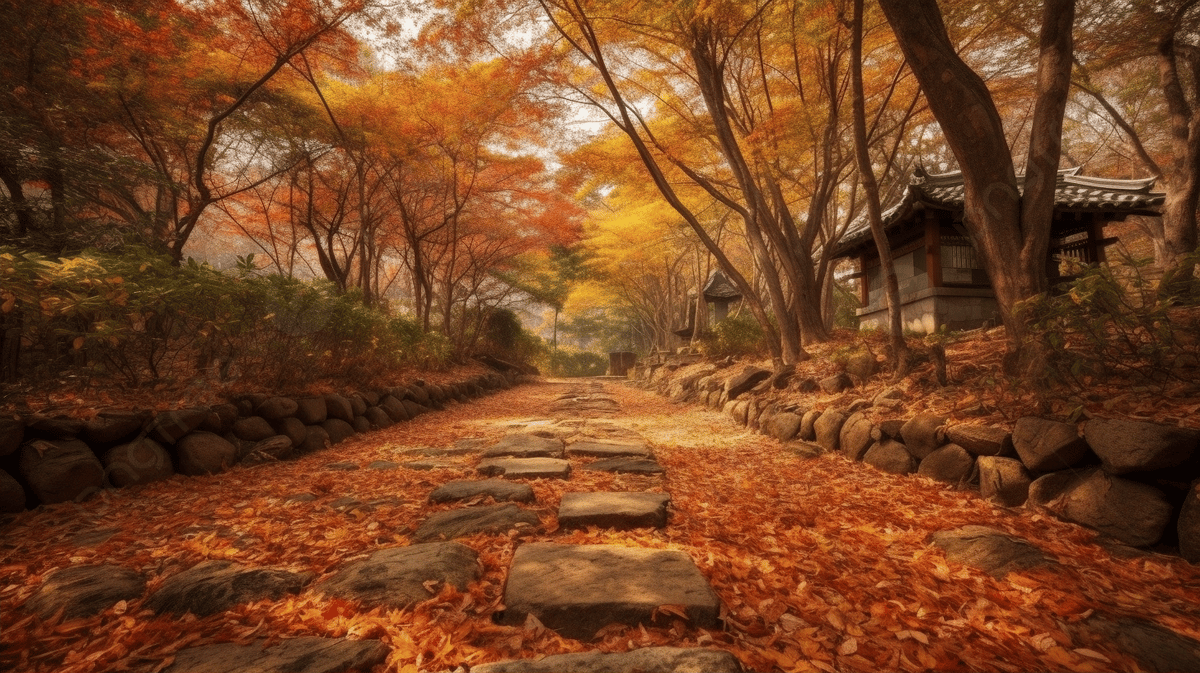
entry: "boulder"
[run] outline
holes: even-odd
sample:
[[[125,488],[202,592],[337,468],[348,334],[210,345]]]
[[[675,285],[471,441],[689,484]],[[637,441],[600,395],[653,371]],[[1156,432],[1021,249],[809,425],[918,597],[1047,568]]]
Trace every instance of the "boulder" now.
[[[425,520],[412,536],[416,542],[427,542],[437,540],[447,540],[481,533],[498,534],[505,534],[512,529],[537,527],[541,524],[536,514],[509,502],[500,504],[462,508],[435,513]]]
[[[257,442],[277,434],[279,434],[265,418],[256,416],[239,419],[233,423],[232,430],[233,434],[240,439],[250,442]]]
[[[854,387],[854,383],[844,371],[833,376],[822,379],[819,383],[820,389],[827,394],[838,394]]]
[[[790,441],[799,433],[802,425],[803,417],[791,412],[786,411],[773,414],[769,420],[762,426],[766,434],[782,442]]]
[[[148,483],[170,477],[175,474],[170,455],[159,443],[146,436],[130,443],[120,444],[106,451],[102,460],[109,481],[113,486],[122,487]]]
[[[179,615],[190,613],[200,617],[224,612],[237,605],[266,599],[277,600],[288,594],[297,594],[315,577],[315,573],[298,573],[272,568],[252,568],[227,560],[207,560],[191,568],[168,577],[162,585],[148,597],[144,607],[158,614],[168,613]]]
[[[872,443],[872,436],[873,424],[862,412],[851,414],[843,424],[839,434],[839,448],[845,457],[853,461],[862,460],[864,455]]]
[[[404,547],[387,548],[372,553],[369,557],[347,564],[316,587],[317,591],[372,607],[402,609],[435,596],[444,582],[450,584],[461,592],[466,591],[468,584],[479,578],[481,572],[477,552],[457,542],[435,542]]]
[[[115,411],[106,411],[100,413],[97,417],[85,422],[81,438],[91,446],[110,446],[129,439],[139,432],[149,419],[149,413]]]
[[[920,475],[950,484],[959,485],[969,482],[975,470],[975,457],[963,447],[956,444],[948,444],[937,449],[921,461],[917,471]]]
[[[1022,417],[1015,423],[1012,439],[1016,451],[1027,468],[1034,472],[1043,472],[1067,469],[1076,465],[1087,455],[1088,445],[1079,435],[1075,425],[1036,417]]]
[[[351,406],[352,412],[355,417],[363,416],[368,406],[364,398],[359,394],[356,393],[349,396],[348,400]]]
[[[1007,534],[993,528],[976,525],[967,525],[958,529],[936,532],[931,535],[932,543],[945,551],[948,560],[975,567],[998,579],[1002,578],[1012,571],[1051,565],[1055,563],[1038,548],[1027,541]]]
[[[377,408],[382,409],[393,423],[403,422],[412,419],[410,415],[402,401],[391,395],[388,395],[381,400]],[[371,417],[369,412],[366,416],[370,421]]]
[[[207,408],[160,412],[151,423],[149,436],[164,445],[173,444],[181,438],[195,430],[206,421],[211,411]]]
[[[7,513],[17,513],[25,510],[26,500],[26,494],[24,489],[18,481],[5,470],[0,469],[0,514]]]
[[[431,407],[431,399],[424,387],[415,383],[401,389],[407,391],[407,398],[423,406],[427,407]]]
[[[1082,637],[1076,636],[1076,641],[1096,640],[1111,643],[1122,652],[1137,660],[1139,669],[1152,673],[1168,673],[1186,671],[1200,671],[1200,642],[1157,624],[1137,617],[1110,617],[1097,612],[1079,623],[1066,625],[1070,633],[1088,632],[1088,636]]]
[[[357,433],[365,433],[371,431],[371,423],[363,416],[355,416],[351,424],[353,430]]]
[[[176,446],[178,470],[182,475],[197,476],[219,473],[236,464],[239,459],[237,447],[216,434],[200,431],[190,434],[180,439]]]
[[[401,402],[409,418],[415,418],[430,411],[429,408],[410,399],[405,399]]]
[[[378,406],[383,396],[376,392],[369,391],[361,393],[360,394],[367,406]]]
[[[818,410],[809,410],[803,414],[800,428],[796,436],[797,439],[804,441],[811,442],[815,441],[816,435],[815,426],[817,419],[821,416],[822,412]]]
[[[41,503],[48,504],[82,499],[105,487],[104,468],[90,448],[81,440],[34,440],[22,446],[19,457],[19,471],[33,494]]]
[[[341,395],[335,393],[323,395],[327,412],[327,419],[337,419],[351,424],[355,415],[352,404],[349,399]]]
[[[323,450],[330,445],[330,438],[324,427],[317,425],[306,426],[307,434],[304,442],[296,447],[296,452],[302,455],[305,454]]]
[[[1173,509],[1163,492],[1152,486],[1114,476],[1101,469],[1088,469],[1069,476],[1055,475],[1055,483],[1038,486],[1038,504],[1061,518],[1090,527],[1123,543],[1135,547],[1149,546],[1158,542],[1172,517]]]
[[[816,419],[813,426],[815,435],[815,442],[827,451],[835,451],[839,450],[840,431],[847,418],[844,414],[836,410],[826,410]]]
[[[980,492],[983,497],[1003,506],[1014,507],[1024,504],[1027,498],[1031,480],[1029,473],[1021,461],[1015,459],[995,456],[983,456],[976,458],[980,482]]]
[[[239,415],[238,409],[235,405],[227,403],[212,405],[209,416],[199,429],[223,435],[231,431],[233,423],[238,419]]]
[[[145,590],[145,580],[141,574],[125,567],[113,565],[90,565],[86,566],[68,566],[50,571],[45,577],[41,585],[25,604],[26,608],[47,620],[61,610],[65,620],[95,616],[122,600],[131,601],[141,597]]]
[[[946,422],[945,417],[932,414],[920,414],[905,422],[901,428],[900,433],[904,444],[915,458],[922,460],[942,444],[938,431]]]
[[[384,663],[390,651],[389,647],[377,640],[358,640],[310,636],[282,640],[259,640],[249,644],[219,643],[183,649],[175,653],[173,662],[163,673],[346,673],[365,673]]]
[[[1180,466],[1191,458],[1200,443],[1200,430],[1170,426],[1138,421],[1095,418],[1084,424],[1084,436],[1091,448],[1100,458],[1105,470],[1111,474],[1121,474],[1156,470]]]
[[[383,408],[376,406],[372,406],[365,411],[364,416],[372,428],[379,429],[385,429],[392,426],[394,422],[391,417]]]
[[[885,472],[896,474],[908,474],[914,471],[918,463],[904,445],[892,440],[885,440],[871,446],[862,457],[863,462]]]
[[[298,408],[297,400],[287,397],[274,396],[266,399],[255,406],[254,413],[270,421],[277,421],[285,418],[294,416]]]
[[[327,407],[323,397],[307,397],[296,400],[297,404],[297,408],[295,416],[306,425],[313,425],[321,423],[328,417]]]
[[[946,437],[948,441],[959,446],[974,456],[1003,456],[1010,457],[1014,455],[1012,433],[1002,427],[963,424],[949,426],[946,430]]]
[[[0,416],[0,457],[6,456],[16,452],[24,438],[25,425],[23,420],[15,416]]]
[[[286,436],[290,439],[293,446],[299,446],[306,440],[308,431],[306,426],[298,419],[293,417],[289,417],[275,422],[273,425],[275,432],[272,436],[277,435],[282,435]]]
[[[906,422],[904,419],[890,419],[881,421],[877,427],[880,435],[879,439],[885,438],[892,439],[903,442],[901,431]]]
[[[473,498],[479,496],[488,496],[498,501],[534,502],[535,498],[534,492],[529,484],[512,482],[495,479],[486,480],[467,480],[451,481],[436,488],[429,496],[429,503],[440,503]]]
[[[771,376],[772,371],[754,366],[747,365],[727,379],[723,389],[728,399],[734,399],[753,388],[757,384]]]
[[[478,664],[471,667],[471,673],[607,673],[615,671],[632,671],[660,673],[739,673],[743,670],[738,659],[729,653],[718,649],[663,647],[645,647],[621,653],[587,652],[552,655],[537,659],[503,661],[489,664]]]
[[[871,401],[873,406],[894,409],[899,407],[903,404],[904,394],[902,390],[893,387],[885,389],[874,396]]]
[[[850,375],[860,380],[865,380],[870,378],[876,374],[879,370],[879,364],[874,354],[867,351],[859,351],[851,354],[847,359],[846,364],[846,372]]]
[[[1178,532],[1180,552],[1184,559],[1194,564],[1200,564],[1200,482],[1192,486],[1187,495],[1181,509],[1177,526]]]
[[[327,434],[331,444],[337,444],[351,437],[355,434],[354,428],[347,422],[338,418],[327,418],[321,425]]]

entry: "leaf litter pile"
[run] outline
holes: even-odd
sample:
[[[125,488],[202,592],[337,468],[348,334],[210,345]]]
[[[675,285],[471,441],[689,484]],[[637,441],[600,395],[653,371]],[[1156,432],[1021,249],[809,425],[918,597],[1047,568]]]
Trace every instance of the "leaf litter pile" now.
[[[428,505],[427,496],[438,484],[473,476],[474,456],[454,456],[455,468],[331,471],[322,466],[341,461],[403,460],[421,447],[445,447],[466,436],[493,440],[542,418],[563,385],[546,383],[520,387],[354,439],[300,460],[105,492],[89,501],[38,508],[0,525],[0,671],[156,671],[167,667],[179,649],[212,643],[315,636],[379,639],[391,649],[385,671],[450,671],[485,662],[588,650],[621,651],[656,645],[716,647],[730,651],[751,671],[999,670],[1136,671],[1138,663],[1106,641],[1072,632],[1071,625],[1096,614],[1139,617],[1200,639],[1200,569],[1170,556],[1115,557],[1093,541],[1094,532],[1027,511],[1006,509],[922,477],[889,475],[831,454],[807,460],[719,414],[612,382],[605,388],[623,409],[613,420],[647,438],[667,472],[662,478],[574,470],[569,481],[534,479],[541,530],[462,538],[479,553],[484,575],[463,594],[448,586],[430,585],[430,599],[406,610],[370,609],[308,590],[294,596],[245,604],[207,618],[156,616],[142,606],[145,598],[121,602],[92,618],[41,620],[21,608],[50,569],[108,562],[137,570],[149,577],[147,595],[173,574],[210,558],[324,574],[376,550],[410,544],[412,531],[431,513],[463,505]],[[516,545],[533,541],[581,544],[599,543],[681,550],[691,556],[721,598],[723,629],[693,629],[680,618],[663,627],[608,626],[590,643],[563,638],[531,619],[521,628],[495,625],[491,616],[502,608],[504,580]],[[671,494],[671,518],[666,529],[559,531],[554,517],[563,491],[644,490]],[[931,533],[968,524],[988,525],[1032,541],[1060,565],[1012,573],[1002,580],[951,561],[927,540]],[[338,509],[329,505],[346,496],[358,502]],[[288,499],[303,492],[317,496],[307,503]]]

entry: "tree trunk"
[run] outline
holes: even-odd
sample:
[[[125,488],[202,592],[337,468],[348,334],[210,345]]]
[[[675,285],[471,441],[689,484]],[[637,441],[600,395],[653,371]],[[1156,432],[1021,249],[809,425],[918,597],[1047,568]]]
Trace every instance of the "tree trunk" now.
[[[881,270],[885,278],[885,290],[888,308],[890,341],[892,349],[892,367],[894,378],[899,379],[907,375],[909,358],[903,331],[902,309],[897,275],[890,246],[883,224],[879,190],[869,156],[866,126],[865,95],[862,76],[863,8],[864,0],[854,0],[852,27],[851,63],[854,145],[860,180],[864,190],[870,229],[880,258]]]

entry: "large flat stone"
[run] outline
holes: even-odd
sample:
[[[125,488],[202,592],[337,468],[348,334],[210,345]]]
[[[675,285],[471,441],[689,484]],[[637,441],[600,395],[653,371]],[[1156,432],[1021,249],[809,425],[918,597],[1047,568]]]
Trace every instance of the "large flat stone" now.
[[[221,643],[185,649],[176,654],[174,663],[166,669],[166,673],[338,673],[352,671],[369,671],[386,660],[390,648],[377,640],[353,640],[338,638],[302,637],[278,642],[270,647],[264,647],[266,640],[261,640],[249,645],[239,645],[235,643]]]
[[[544,437],[532,434],[512,434],[504,437],[495,445],[483,452],[483,458],[506,457],[529,458],[541,457],[548,458],[563,458],[563,443],[560,439]]]
[[[721,650],[697,648],[650,647],[623,653],[588,652],[553,655],[537,660],[513,660],[472,666],[471,673],[607,673],[615,671],[635,671],[647,673],[739,673],[743,670],[738,660],[731,654]]]
[[[630,457],[647,458],[651,457],[651,452],[644,442],[630,443],[600,442],[594,441],[577,441],[567,447],[566,452],[568,456],[586,456],[606,458],[619,457]]]
[[[522,483],[514,483],[496,479],[486,480],[461,480],[449,482],[440,486],[430,493],[429,502],[434,503],[440,503],[473,498],[479,496],[489,496],[498,501],[531,502],[535,501],[535,495],[530,485]]]
[[[585,466],[584,469],[620,473],[647,474],[661,474],[665,472],[665,468],[653,460],[634,458],[610,458],[596,461]]]
[[[57,569],[47,574],[43,583],[25,605],[46,620],[60,610],[64,611],[64,619],[72,619],[99,614],[121,600],[131,600],[141,597],[145,588],[145,580],[140,573],[124,567],[112,565],[74,566]]]
[[[478,472],[486,476],[501,476],[508,479],[523,478],[554,478],[567,479],[570,473],[571,467],[567,460],[552,458],[493,458],[482,461],[477,468]]]
[[[481,533],[504,533],[519,526],[538,526],[540,522],[536,514],[520,508],[512,503],[472,507],[441,512],[432,515],[422,523],[413,536],[419,542],[441,539],[451,539]]]
[[[564,493],[558,513],[558,523],[565,528],[583,528],[589,526],[618,529],[625,529],[666,526],[667,520],[667,508],[670,498],[668,494],[640,492],[597,492],[593,493]]]
[[[477,552],[457,542],[437,542],[406,547],[397,547],[380,550],[363,559],[348,564],[316,587],[318,591],[371,606],[380,606],[402,609],[432,597],[438,590],[437,583],[448,582],[460,591],[465,591],[469,582],[478,578],[480,573]]]
[[[185,614],[189,612],[201,617],[225,611],[238,604],[267,599],[278,599],[287,594],[296,594],[313,579],[313,573],[295,573],[280,569],[247,567],[228,560],[208,560],[170,577],[146,601],[145,607],[157,613]]]
[[[1055,563],[1035,546],[1024,540],[986,526],[968,525],[958,529],[935,532],[931,537],[933,544],[944,550],[948,559],[978,568],[997,578],[1001,578],[1011,571],[1049,565]]]
[[[632,625],[652,622],[659,607],[665,605],[682,606],[693,627],[714,628],[718,625],[720,601],[690,557],[679,551],[600,545],[562,545],[550,543],[530,543],[518,547],[514,556],[505,590],[504,602],[507,607],[500,620],[502,624],[521,625],[531,613],[546,626],[566,636],[579,639],[592,639],[600,628],[612,623]]]

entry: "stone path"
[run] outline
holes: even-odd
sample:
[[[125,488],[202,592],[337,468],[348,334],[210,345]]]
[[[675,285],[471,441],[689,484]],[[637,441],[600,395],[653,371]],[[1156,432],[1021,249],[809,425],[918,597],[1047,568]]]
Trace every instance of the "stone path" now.
[[[630,627],[627,653],[594,652],[471,664],[470,670],[484,673],[558,671],[741,671],[744,665],[710,635],[735,628],[770,646],[772,639],[819,628],[767,600],[754,607],[774,620],[758,622],[727,590],[719,595],[706,576],[723,563],[742,579],[765,586],[785,577],[815,576],[821,569],[803,565],[807,549],[790,549],[790,566],[756,559],[713,558],[678,540],[687,539],[672,507],[674,485],[654,451],[665,444],[651,429],[643,436],[622,418],[627,411],[599,382],[582,382],[550,400],[542,416],[504,422],[501,437],[462,439],[450,445],[399,449],[378,460],[343,456],[314,465],[312,491],[291,495],[288,505],[337,512],[355,529],[365,527],[368,515],[406,506],[422,513],[377,547],[358,548],[318,572],[214,558],[186,567],[145,562],[140,573],[111,563],[68,566],[47,573],[24,607],[40,619],[86,619],[131,603],[162,620],[216,619],[257,601],[335,601],[327,619],[335,626],[325,635],[252,633],[236,642],[202,642],[175,652],[168,673],[209,671],[319,673],[378,670],[399,645],[369,629],[347,633],[342,617],[353,613],[398,614],[439,596],[463,594],[487,581],[482,539],[516,546],[501,556],[504,565],[491,621],[525,635],[547,629],[588,646],[617,625]],[[962,525],[931,534],[927,551],[956,565],[976,568],[1000,583],[1013,574],[1057,569],[1061,564],[1033,542],[988,526]],[[1200,670],[1200,643],[1152,622],[1124,615],[1096,613],[1064,625],[1082,649],[1101,638],[1117,643],[1147,670]],[[353,479],[358,475],[419,482],[425,498],[415,505],[389,495],[331,492],[322,480]],[[852,604],[826,588],[819,597],[829,605],[824,621],[851,634],[875,607]],[[700,647],[653,647],[636,636],[639,626],[667,628]],[[917,626],[921,605],[892,599],[907,628],[896,633],[898,639],[930,639]],[[123,531],[106,528],[70,536],[76,548],[108,544]],[[196,546],[212,541],[211,527],[198,524],[185,539]],[[253,536],[229,529],[243,547],[270,544],[270,534]],[[834,645],[841,656],[852,657],[859,643],[851,638]],[[885,579],[875,586],[883,595],[902,583]],[[650,535],[620,538],[615,531],[653,531]],[[780,521],[781,529],[810,527],[812,523]],[[941,579],[965,581],[968,576],[957,570]],[[752,492],[757,484],[746,479],[738,487]],[[837,573],[859,573],[862,567],[844,567]],[[713,507],[719,507],[722,493],[712,493]],[[905,671],[931,665],[906,663]],[[403,669],[411,659],[389,663]],[[670,461],[673,472],[687,467]]]

